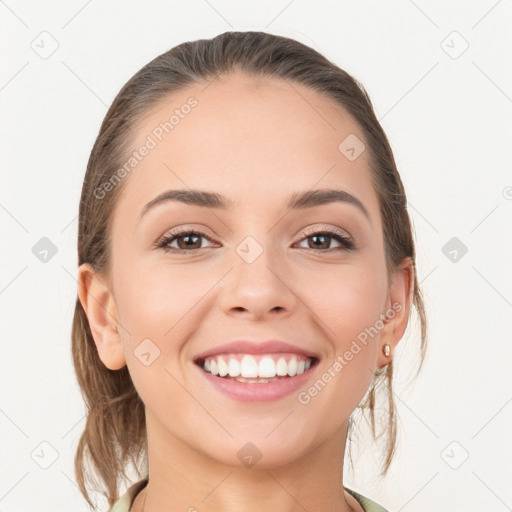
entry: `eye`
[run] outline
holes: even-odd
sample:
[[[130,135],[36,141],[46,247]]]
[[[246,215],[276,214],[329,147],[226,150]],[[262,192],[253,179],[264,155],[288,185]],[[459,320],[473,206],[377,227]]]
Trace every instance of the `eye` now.
[[[193,253],[203,248],[201,242],[201,238],[204,238],[210,241],[212,240],[202,232],[188,229],[184,229],[166,234],[161,240],[156,243],[156,247],[164,249],[165,253],[169,252],[178,253],[182,252]],[[170,244],[176,241],[178,243],[178,247],[170,247]]]
[[[184,228],[167,234],[155,243],[155,247],[163,249],[167,253],[194,253],[207,247],[202,247],[201,239],[203,238],[211,242],[212,241],[204,232]],[[306,231],[306,236],[301,239],[297,244],[308,239],[313,239],[312,247],[300,247],[313,250],[319,252],[326,252],[348,250],[346,251],[355,250],[355,245],[351,238],[344,234],[343,230],[330,228],[322,230],[317,228]],[[341,245],[333,248],[330,247],[332,238]],[[171,247],[176,241],[177,246]]]
[[[331,228],[320,230],[317,228],[308,230],[305,237],[301,239],[298,243],[312,239],[313,241],[313,247],[308,243],[308,247],[300,247],[303,248],[309,248],[315,251],[323,252],[327,252],[345,250],[354,250],[355,245],[351,238],[346,235],[341,229]],[[341,245],[338,247],[330,248],[331,242],[332,239],[336,240]]]

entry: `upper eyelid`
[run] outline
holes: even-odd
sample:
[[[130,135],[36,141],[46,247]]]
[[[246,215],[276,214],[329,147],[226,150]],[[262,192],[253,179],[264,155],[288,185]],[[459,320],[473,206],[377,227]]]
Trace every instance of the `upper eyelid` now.
[[[214,243],[215,236],[209,234],[209,230],[202,228],[196,228],[190,227],[188,228],[178,228],[174,231],[169,231],[161,237],[161,240],[179,237],[180,236],[191,233],[197,233],[198,235],[208,239]]]
[[[157,244],[158,245],[165,242],[169,243],[169,240],[174,239],[186,234],[194,232],[198,235],[207,239],[213,243],[217,243],[214,236],[209,235],[209,230],[203,227],[197,228],[190,226],[183,226],[167,232],[158,239]],[[328,232],[330,236],[342,236],[352,243],[355,243],[353,237],[345,229],[334,226],[329,227],[326,225],[315,226],[317,225],[312,225],[304,227],[301,237],[297,238],[294,243],[300,242],[305,238],[314,234],[324,232]],[[338,233],[335,231],[341,231],[344,233]]]
[[[161,239],[165,238],[175,236],[192,232],[197,232],[204,236],[208,236],[212,238],[216,238],[215,237],[208,228],[202,227],[197,228],[192,226],[178,227],[167,231],[160,237]],[[305,233],[327,231],[341,231],[345,232],[348,238],[352,238],[346,229],[335,226],[328,226],[325,224],[320,226],[313,224],[303,228],[303,234]]]

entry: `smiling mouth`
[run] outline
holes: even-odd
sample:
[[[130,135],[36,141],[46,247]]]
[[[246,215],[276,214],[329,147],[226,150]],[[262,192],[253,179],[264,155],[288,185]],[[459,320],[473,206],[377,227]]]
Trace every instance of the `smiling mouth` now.
[[[274,382],[283,379],[289,379],[308,371],[320,361],[315,357],[308,357],[294,353],[264,354],[238,354],[219,354],[194,361],[203,371],[219,378],[247,383],[265,383]]]

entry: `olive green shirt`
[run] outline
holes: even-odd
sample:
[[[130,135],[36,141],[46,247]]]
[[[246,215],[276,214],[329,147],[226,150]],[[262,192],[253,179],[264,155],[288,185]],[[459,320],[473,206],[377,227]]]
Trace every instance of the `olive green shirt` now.
[[[145,478],[135,483],[130,487],[127,490],[125,494],[121,496],[109,510],[108,512],[129,512],[130,509],[137,495],[148,483],[148,475]],[[388,511],[373,501],[350,489],[344,486],[344,489],[354,497],[362,506],[365,512],[388,512]]]

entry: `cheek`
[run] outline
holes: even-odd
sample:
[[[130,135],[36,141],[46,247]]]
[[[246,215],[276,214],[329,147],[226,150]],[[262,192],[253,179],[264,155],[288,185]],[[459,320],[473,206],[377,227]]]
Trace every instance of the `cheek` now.
[[[379,320],[385,300],[386,286],[385,276],[375,267],[359,265],[339,266],[333,271],[323,276],[317,273],[314,282],[315,286],[304,284],[304,300],[319,321],[325,339],[330,341],[330,364],[338,360],[342,366],[333,369],[337,376],[342,375],[344,377],[336,379],[341,386],[355,386],[364,392],[372,377],[376,365],[378,335],[383,325]],[[357,395],[356,388],[352,390]]]
[[[117,266],[116,298],[117,310],[121,322],[124,328],[122,340],[128,369],[137,392],[148,407],[164,410],[169,406],[168,391],[176,388],[176,383],[171,376],[175,375],[181,380],[175,372],[177,361],[181,353],[181,348],[190,333],[190,324],[194,309],[204,291],[194,273],[180,272],[178,266],[163,268],[132,266],[128,263]],[[180,403],[179,395],[172,400],[175,405]],[[183,407],[187,397],[183,397]]]
[[[179,411],[183,418],[196,418],[187,424],[187,435],[203,436],[201,429],[211,428],[210,420],[176,381],[182,381],[188,347],[186,341],[208,321],[208,316],[222,299],[222,293],[229,293],[221,279],[231,267],[210,263],[170,264],[161,260],[157,263],[141,265],[127,260],[125,264],[116,266],[116,298],[120,320],[129,332],[124,339],[127,364],[136,389],[148,409],[173,429],[175,411]],[[324,438],[326,433],[333,432],[347,419],[365,394],[371,381],[376,358],[375,339],[369,338],[367,345],[360,343],[355,347],[353,343],[364,330],[374,324],[380,312],[384,296],[384,281],[379,267],[361,258],[351,263],[330,264],[310,261],[307,267],[296,265],[286,269],[290,291],[282,302],[293,309],[289,312],[308,333],[317,337],[315,341],[324,358],[317,380],[293,399],[301,415],[296,430],[306,429],[309,436]],[[141,341],[151,339],[161,353],[147,367],[137,357]],[[146,352],[152,353],[153,347],[148,343]],[[287,290],[277,279],[275,285]]]
[[[128,331],[126,358],[133,357],[133,350],[144,340],[151,339],[162,352],[170,353],[174,361],[181,356],[181,347],[206,318],[208,311],[214,307],[212,301],[219,301],[224,289],[221,279],[229,265],[220,268],[218,264],[207,260],[187,263],[168,263],[163,257],[151,262],[145,261],[143,265],[134,258],[128,257],[117,261],[114,277],[117,309],[120,320]],[[359,254],[354,256],[353,260],[328,263],[316,261],[292,265],[285,271],[289,278],[289,296],[283,299],[283,304],[295,310],[290,311],[304,327],[310,326],[309,333],[317,333],[321,340],[318,344],[329,348],[330,356],[344,353],[361,333],[375,324],[385,299],[385,269],[374,260],[370,260]],[[277,279],[276,286],[285,288]]]
[[[300,288],[303,292],[301,299],[309,306],[314,314],[325,323],[324,328],[325,332],[330,333],[329,337],[339,343],[340,350],[346,341],[355,337],[366,328],[374,325],[382,310],[385,298],[385,279],[380,269],[369,265],[358,264],[356,265],[330,265],[326,268],[315,272],[314,279],[309,279],[305,276],[301,278]]]
[[[220,269],[205,262],[182,264],[166,264],[161,261],[145,265],[143,269],[134,262],[127,261],[125,265],[117,265],[116,301],[120,318],[131,335],[131,344],[136,345],[146,338],[152,339],[161,348],[178,348],[181,339],[185,339],[205,318],[205,307],[212,308],[212,300],[219,300],[217,293],[222,293],[222,285],[218,281],[225,273],[225,268]],[[361,258],[353,264],[341,263],[319,263],[289,270],[291,296],[283,300],[283,304],[296,308],[291,314],[304,317],[300,320],[305,327],[309,321],[318,324],[323,334],[318,335],[331,340],[336,353],[344,352],[350,341],[375,324],[385,299],[385,288],[384,269]],[[220,284],[219,290],[215,291],[216,284]]]
[[[128,261],[126,265],[119,265],[116,270],[117,274],[116,296],[117,310],[121,321],[130,334],[126,336],[127,360],[131,353],[145,339],[151,339],[162,352],[171,353],[175,360],[181,346],[190,334],[192,325],[198,325],[198,316],[202,311],[200,301],[218,280],[216,273],[193,265],[181,265],[149,264],[142,267],[134,262],[132,267]]]
[[[331,410],[331,414],[325,421],[324,428],[334,429],[351,414],[360,402],[370,386],[376,366],[378,333],[380,324],[379,320],[384,302],[387,282],[381,268],[365,265],[340,266],[326,274],[316,273],[314,282],[303,280],[304,297],[308,297],[307,305],[315,314],[316,322],[322,330],[321,335],[330,342],[330,349],[315,382],[298,397],[298,401],[308,412],[319,417],[325,417],[322,411]]]

